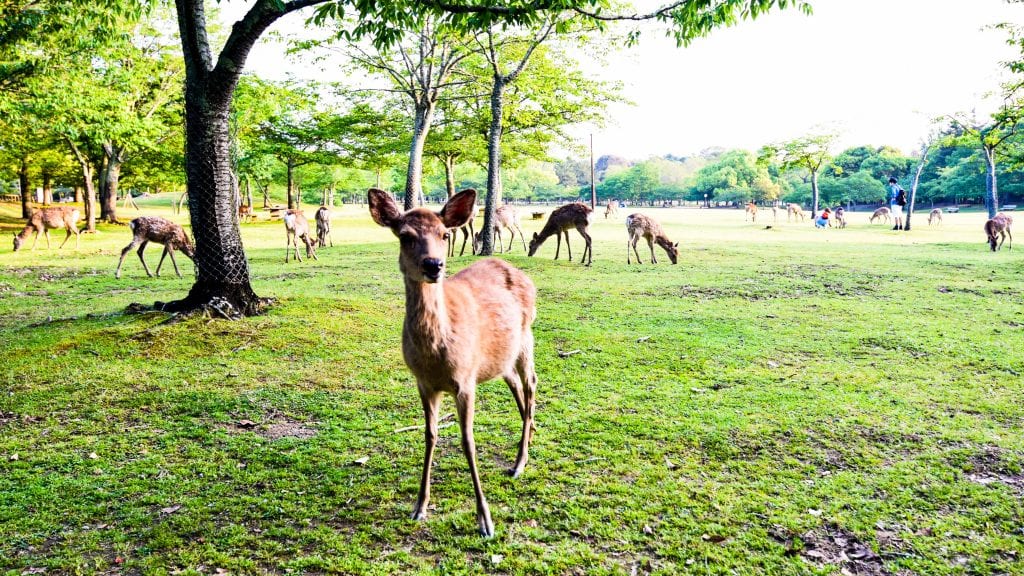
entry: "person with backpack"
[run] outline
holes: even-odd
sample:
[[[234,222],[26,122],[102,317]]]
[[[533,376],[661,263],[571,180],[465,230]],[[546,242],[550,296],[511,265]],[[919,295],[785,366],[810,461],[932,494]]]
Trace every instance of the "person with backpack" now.
[[[893,230],[903,230],[903,207],[907,204],[906,193],[899,185],[895,177],[889,177],[889,191],[890,209],[894,222]]]

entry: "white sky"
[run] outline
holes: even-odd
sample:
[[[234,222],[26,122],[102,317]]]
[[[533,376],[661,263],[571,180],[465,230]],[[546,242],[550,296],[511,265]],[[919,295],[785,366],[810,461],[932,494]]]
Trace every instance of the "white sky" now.
[[[596,154],[615,154],[633,159],[665,154],[688,155],[710,146],[755,150],[765,143],[796,137],[820,127],[841,132],[840,147],[890,144],[910,153],[929,130],[931,119],[938,115],[985,109],[985,95],[997,89],[1002,71],[999,62],[1014,56],[1001,31],[983,28],[1003,21],[1023,22],[1024,6],[1006,4],[1004,0],[810,0],[815,12],[811,17],[793,10],[775,13],[720,31],[681,49],[655,29],[643,35],[639,47],[612,56],[600,75],[625,82],[625,94],[636,106],[614,106],[608,111],[614,122],[603,128],[580,127],[581,144],[593,130]],[[284,63],[281,43],[258,46],[249,58],[248,69],[266,77],[281,78],[287,72],[302,74],[300,65]],[[281,33],[304,28],[302,15],[276,26]],[[246,3],[227,2],[224,16],[236,18]]]

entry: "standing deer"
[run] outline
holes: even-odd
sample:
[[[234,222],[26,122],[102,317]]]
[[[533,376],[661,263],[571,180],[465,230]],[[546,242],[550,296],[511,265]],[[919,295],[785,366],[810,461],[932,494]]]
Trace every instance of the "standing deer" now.
[[[138,256],[148,276],[153,277],[143,256],[149,241],[165,246],[156,270],[156,276],[159,276],[163,261],[169,254],[177,276],[181,277],[174,255],[174,250],[179,250],[189,258],[194,258],[194,248],[189,237],[181,226],[162,217],[150,216],[144,216],[133,219],[128,225],[133,234],[132,240],[122,251],[115,274],[115,278],[120,278],[121,269],[127,253],[138,246]]]
[[[993,252],[999,250],[1008,235],[1011,243],[1008,248],[1012,250],[1012,239],[1011,228],[1013,221],[1012,217],[1000,211],[991,219],[985,222],[984,228],[988,238],[988,242]],[[997,235],[998,237],[998,247],[997,244]]]
[[[531,280],[521,271],[500,259],[481,259],[448,279],[444,278],[446,245],[451,229],[460,227],[473,217],[476,192],[470,188],[453,196],[439,213],[417,207],[403,214],[387,193],[371,188],[368,193],[370,215],[377,224],[390,229],[400,240],[399,266],[405,280],[406,314],[403,327],[402,348],[405,361],[415,378],[425,417],[425,451],[418,498],[412,513],[413,520],[425,519],[430,496],[431,465],[438,434],[437,416],[442,393],[454,396],[461,432],[461,445],[467,459],[476,498],[478,530],[482,536],[493,537],[494,527],[478,474],[473,427],[476,388],[479,383],[501,376],[512,392],[522,420],[522,431],[516,459],[510,474],[518,478],[527,463],[535,410],[536,374],[534,369],[532,324],[536,315],[536,290]]]
[[[589,266],[592,262],[592,239],[588,232],[588,228],[592,220],[593,210],[589,207],[576,201],[553,210],[540,234],[534,233],[529,245],[528,255],[533,256],[546,239],[552,235],[556,235],[557,242],[555,260],[559,258],[561,239],[561,235],[564,233],[569,254],[569,260],[572,261],[571,249],[568,232],[571,228],[575,228],[585,240],[586,246],[581,262]]]
[[[58,249],[63,248],[73,233],[76,238],[76,249],[79,249],[79,232],[77,224],[81,217],[81,212],[76,208],[67,206],[43,208],[34,211],[22,231],[14,235],[13,250],[18,251],[27,239],[28,235],[34,231],[35,233],[32,245],[30,249],[34,251],[40,233],[43,233],[47,243],[47,249],[51,248],[49,230],[64,228],[68,234]]]
[[[628,235],[627,246],[627,264],[630,264],[630,246],[636,255],[638,263],[642,262],[636,247],[638,241],[641,236],[645,238],[650,248],[652,265],[657,263],[654,247],[655,242],[665,250],[673,264],[677,264],[678,250],[678,243],[673,244],[667,237],[659,223],[652,218],[638,213],[627,216],[626,225]]]
[[[298,240],[302,240],[306,248],[307,257],[311,257],[315,260],[318,260],[315,251],[317,239],[309,236],[310,231],[308,221],[300,209],[290,209],[284,212],[283,219],[286,230],[286,264],[289,260],[290,247],[294,248],[295,257],[300,263],[302,260],[298,248]]]
[[[928,219],[928,223],[930,227],[934,223],[941,225],[942,223],[942,212],[939,208],[935,208],[930,211]]]
[[[884,206],[875,210],[869,219],[869,223],[874,223],[876,218],[880,219],[886,224],[890,222],[891,218],[891,211],[889,207],[884,207]]]
[[[238,206],[238,216],[240,222],[255,222],[257,218],[256,214],[252,207],[248,205],[242,204]]]
[[[611,215],[617,216],[618,211],[617,208],[617,202],[614,200],[609,200],[606,205],[604,215],[606,219]]]
[[[753,202],[747,202],[745,206],[745,222],[747,216],[750,216],[752,222],[756,222],[756,220],[758,209],[757,205]]]
[[[846,228],[847,222],[845,215],[846,209],[842,206],[838,206],[833,212],[833,219],[837,228]]]
[[[315,217],[317,232],[317,244],[322,248],[327,246],[328,239],[330,242],[330,246],[333,247],[333,240],[331,236],[331,229],[330,225],[331,213],[327,207],[322,206],[316,211]]]
[[[527,249],[524,236],[519,226],[519,218],[516,208],[510,205],[503,205],[496,210],[494,231],[499,249],[504,252],[501,230],[503,228],[507,229],[510,234],[510,243],[507,251],[510,252],[516,235],[516,231],[518,231],[525,252]],[[474,235],[474,248],[479,244],[480,238],[478,233]]]
[[[791,221],[791,219],[798,216],[801,222],[803,222],[805,218],[805,215],[800,204],[793,203],[789,203],[787,206],[787,222]]]

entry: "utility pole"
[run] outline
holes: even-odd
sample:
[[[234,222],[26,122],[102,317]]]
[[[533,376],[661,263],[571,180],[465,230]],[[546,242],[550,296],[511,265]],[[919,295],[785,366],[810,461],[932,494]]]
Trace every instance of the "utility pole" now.
[[[591,208],[596,210],[596,197],[595,174],[594,154],[593,147],[593,135],[591,132],[590,137],[590,175],[591,197]]]

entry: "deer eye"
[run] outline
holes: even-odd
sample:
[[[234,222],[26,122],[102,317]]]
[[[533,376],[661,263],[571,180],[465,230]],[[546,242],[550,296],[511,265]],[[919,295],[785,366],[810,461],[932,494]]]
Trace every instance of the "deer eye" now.
[[[442,239],[445,240],[449,240],[450,236],[451,235],[447,232],[445,232],[444,234],[443,232]]]
[[[406,246],[411,245],[415,241],[415,237],[411,234],[407,233],[403,233],[399,235],[399,238],[401,245]]]

